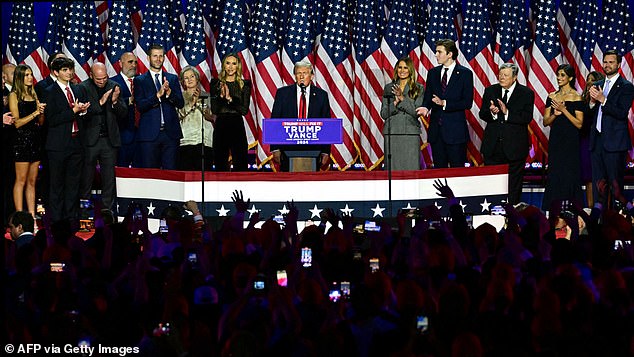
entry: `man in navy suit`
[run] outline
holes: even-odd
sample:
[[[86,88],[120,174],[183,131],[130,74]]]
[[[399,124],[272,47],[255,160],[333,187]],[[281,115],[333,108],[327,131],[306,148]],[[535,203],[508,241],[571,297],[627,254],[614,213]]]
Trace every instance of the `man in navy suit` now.
[[[26,245],[32,242],[34,238],[34,220],[33,216],[29,213],[24,211],[16,211],[10,215],[8,227],[9,227],[9,232],[12,240],[15,244],[17,250],[19,250]]]
[[[138,123],[135,123],[135,106],[133,98],[133,81],[137,71],[138,59],[132,52],[124,52],[120,58],[120,63],[121,69],[120,73],[110,79],[118,84],[121,90],[120,94],[120,98],[128,107],[128,115],[119,120],[119,127],[121,143],[117,157],[117,166],[124,167],[135,166],[139,165],[135,157],[136,149],[136,132]]]
[[[532,120],[534,101],[534,92],[529,88],[516,82],[520,67],[513,63],[506,63],[500,66],[498,77],[499,83],[486,88],[483,95],[482,106],[479,113],[480,118],[487,123],[482,141],[481,150],[485,165],[509,164],[508,187],[508,202],[512,204],[519,204],[522,190],[523,172],[529,147],[528,125]]]
[[[604,52],[603,61],[603,68],[606,75],[605,80],[597,83],[590,89],[589,93],[591,98],[590,105],[593,120],[590,135],[590,143],[594,201],[606,205],[607,193],[603,188],[612,192],[613,198],[622,199],[624,173],[626,162],[627,152],[632,146],[628,130],[628,113],[634,99],[634,87],[632,83],[620,76],[618,71],[621,64],[622,56],[614,50]]]
[[[54,223],[65,218],[74,223],[78,219],[79,193],[80,183],[83,161],[83,150],[80,142],[79,133],[81,126],[80,122],[84,118],[90,103],[86,101],[84,93],[81,87],[70,83],[75,73],[73,59],[62,57],[54,60],[51,65],[51,70],[58,80],[44,91],[44,100],[46,104],[45,115],[48,126],[48,132],[45,146],[49,160],[50,180],[48,212]]]
[[[176,110],[184,107],[184,101],[177,76],[166,72],[162,71],[165,54],[163,47],[155,44],[150,47],[147,53],[150,66],[149,70],[144,74],[134,78],[134,100],[140,115],[139,128],[137,132],[137,140],[141,152],[140,163],[142,168],[161,168],[171,170],[176,169],[176,156],[182,132],[178,115]]]
[[[439,66],[432,68],[428,73],[426,88],[424,94],[422,107],[417,108],[417,113],[425,117],[430,114],[428,134],[429,142],[431,144],[434,168],[463,167],[466,161],[466,147],[469,137],[465,112],[471,108],[473,101],[473,73],[465,67],[457,64],[458,50],[454,41],[447,39],[443,39],[436,42],[436,56]]]
[[[58,58],[66,58],[67,56],[62,52],[53,52],[49,57],[47,61],[47,66],[50,72],[48,76],[42,80],[36,83],[34,88],[39,99],[41,100],[44,93],[45,89],[54,83],[57,79],[51,69],[52,61]]]
[[[277,90],[270,118],[331,118],[331,111],[328,95],[324,90],[313,85],[312,82],[314,75],[312,65],[309,61],[299,61],[294,66],[295,84],[283,87]],[[271,150],[273,154],[273,160],[280,165],[282,171],[288,171],[288,159],[282,150],[320,150],[320,164],[323,165],[328,162],[330,151],[330,145],[304,145],[300,146],[286,145],[280,145],[276,146],[272,145]]]

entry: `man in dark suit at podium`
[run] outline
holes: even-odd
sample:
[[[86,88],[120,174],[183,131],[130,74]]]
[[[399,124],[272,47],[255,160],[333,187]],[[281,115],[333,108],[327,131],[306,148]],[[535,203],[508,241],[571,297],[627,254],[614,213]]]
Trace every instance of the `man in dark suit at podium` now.
[[[314,75],[312,65],[309,61],[299,61],[294,66],[295,84],[283,87],[278,89],[275,98],[271,115],[271,118],[331,118],[331,112],[328,95],[324,90],[313,85],[312,82]],[[289,171],[289,165],[288,157],[283,151],[295,150],[308,151],[320,151],[320,165],[327,163],[330,155],[330,144],[326,145],[271,145],[271,150],[273,154],[273,160],[280,165],[282,171]]]
[[[508,203],[515,204],[520,202],[525,161],[528,154],[529,144],[528,126],[532,119],[534,100],[534,91],[516,82],[519,71],[518,65],[513,63],[505,63],[500,66],[498,77],[499,83],[486,88],[483,95],[482,106],[479,117],[487,123],[481,147],[481,152],[484,158],[485,165],[509,164],[508,182]]]

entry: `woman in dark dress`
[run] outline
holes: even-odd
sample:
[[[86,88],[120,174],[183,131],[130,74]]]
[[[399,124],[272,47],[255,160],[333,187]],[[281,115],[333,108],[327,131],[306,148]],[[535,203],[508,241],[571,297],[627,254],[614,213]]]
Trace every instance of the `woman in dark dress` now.
[[[233,171],[246,171],[248,167],[247,155],[248,151],[248,145],[243,116],[247,114],[249,110],[251,91],[251,83],[242,78],[242,66],[240,58],[235,54],[227,54],[222,62],[222,68],[218,79],[213,79],[211,83],[211,98],[212,112],[217,115],[213,137],[213,147],[215,158],[216,171],[230,171],[229,154],[233,165]]]
[[[35,187],[41,155],[40,128],[44,119],[43,113],[46,104],[39,102],[33,85],[34,81],[32,69],[27,65],[22,64],[15,67],[13,88],[9,96],[9,108],[15,120],[16,134],[14,149],[16,179],[13,190],[13,195],[16,212],[24,210],[24,197],[26,197],[26,205],[29,212],[35,217]]]
[[[544,117],[544,125],[551,127],[549,140],[548,165],[548,173],[546,187],[542,206],[543,210],[550,210],[551,202],[561,200],[576,200],[581,203],[581,192],[579,146],[579,130],[583,125],[585,102],[575,88],[575,71],[570,65],[564,64],[559,66],[556,73],[559,90],[548,95]]]
[[[581,165],[580,169],[581,181],[586,187],[586,197],[587,207],[593,207],[592,178],[592,174],[590,152],[590,133],[592,122],[592,120],[584,120],[580,133],[580,161]],[[586,105],[584,109],[587,114],[591,110],[588,106],[590,99],[589,90],[596,82],[604,80],[605,76],[601,73],[596,71],[592,71],[587,75],[585,88],[583,92],[582,96]]]

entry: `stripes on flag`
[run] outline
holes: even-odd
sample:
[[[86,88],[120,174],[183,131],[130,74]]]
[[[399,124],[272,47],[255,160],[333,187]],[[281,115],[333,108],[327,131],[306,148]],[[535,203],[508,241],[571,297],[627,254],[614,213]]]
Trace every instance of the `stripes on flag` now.
[[[323,31],[321,42],[318,46],[315,62],[315,80],[318,86],[326,90],[329,94],[331,110],[334,117],[343,119],[343,142],[332,146],[331,157],[339,170],[346,170],[357,160],[357,150],[354,144],[353,111],[353,84],[354,72],[352,64],[351,42],[349,36],[351,34],[350,13],[347,9],[346,0],[332,0],[329,4],[326,17],[326,25]]]
[[[384,123],[380,115],[382,93],[385,81],[382,70],[381,38],[379,24],[383,22],[382,12],[374,0],[361,0],[357,2],[356,15],[354,19],[353,40],[354,96],[354,141],[358,147],[360,160],[364,167],[368,171],[379,167],[384,158],[384,140],[382,132]]]
[[[6,61],[19,64],[22,63],[29,65],[32,69],[33,75],[36,80],[41,80],[43,77],[42,71],[46,68],[46,62],[41,58],[39,49],[40,47],[34,21],[25,21],[25,19],[32,19],[34,15],[33,10],[33,3],[17,2],[12,5],[12,14],[10,22],[10,27],[6,52]]]

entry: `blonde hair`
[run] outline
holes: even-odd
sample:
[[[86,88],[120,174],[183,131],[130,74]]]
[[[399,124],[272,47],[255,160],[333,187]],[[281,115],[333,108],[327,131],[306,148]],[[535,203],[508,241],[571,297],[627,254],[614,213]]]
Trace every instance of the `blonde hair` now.
[[[237,69],[235,79],[241,89],[243,88],[244,84],[244,82],[242,78],[242,63],[240,58],[237,54],[233,53],[226,54],[222,61],[222,69],[219,75],[219,78],[221,82],[226,82],[226,78],[227,74],[226,75],[225,65],[226,61],[229,57],[233,57],[236,58],[237,64]]]

